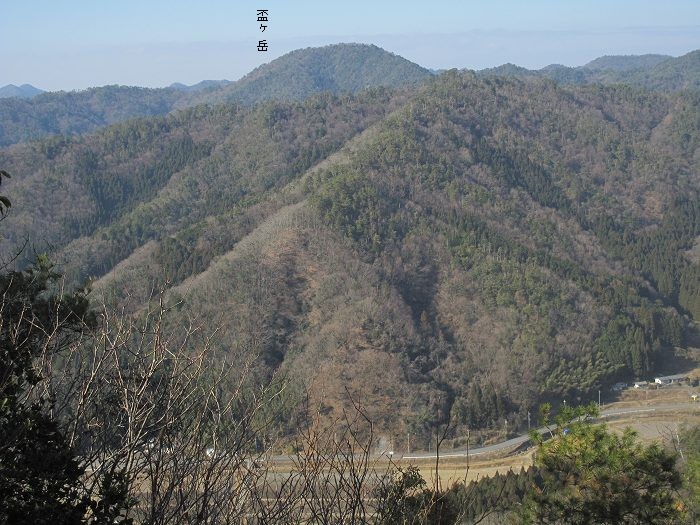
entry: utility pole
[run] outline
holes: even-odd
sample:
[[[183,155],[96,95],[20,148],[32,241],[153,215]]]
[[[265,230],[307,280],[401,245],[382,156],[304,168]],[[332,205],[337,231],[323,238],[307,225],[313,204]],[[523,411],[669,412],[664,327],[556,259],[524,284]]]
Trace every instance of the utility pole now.
[[[528,432],[531,428],[531,415],[529,409],[527,413],[528,427]]]
[[[470,460],[469,457],[470,437],[470,430],[471,429],[467,428],[467,473],[469,469],[469,464]]]
[[[409,454],[411,453],[410,444],[410,432],[411,431],[407,432],[407,450]]]
[[[601,406],[601,392],[602,391],[598,390],[598,403],[600,409]]]
[[[682,461],[685,461],[681,447],[679,433],[679,426],[677,421],[676,426],[676,432],[677,448]]]

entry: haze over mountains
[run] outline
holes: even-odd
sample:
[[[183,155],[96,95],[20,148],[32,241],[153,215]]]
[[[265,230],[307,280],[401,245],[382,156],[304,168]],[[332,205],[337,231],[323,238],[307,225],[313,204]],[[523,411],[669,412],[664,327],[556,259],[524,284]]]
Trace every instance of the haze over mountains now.
[[[534,72],[505,67],[498,71],[450,71],[437,75],[373,46],[339,45],[294,52],[261,67],[237,82],[195,90],[106,87],[78,93],[44,94],[29,100],[0,101],[1,142],[0,157],[0,165],[14,176],[3,188],[13,204],[0,249],[6,259],[27,238],[38,252],[48,251],[74,283],[93,278],[95,293],[139,312],[154,285],[163,288],[174,305],[173,324],[197,319],[222,353],[234,348],[255,357],[260,379],[283,373],[291,382],[275,432],[289,431],[305,389],[330,421],[342,412],[347,391],[361,396],[378,425],[387,432],[427,436],[435,418],[451,413],[458,424],[473,428],[522,423],[530,407],[546,399],[588,400],[603,384],[644,377],[670,366],[674,347],[684,346],[688,323],[700,317],[700,101],[697,51],[676,59],[659,56],[601,58],[581,68],[550,67]],[[50,132],[60,135],[25,142]]]

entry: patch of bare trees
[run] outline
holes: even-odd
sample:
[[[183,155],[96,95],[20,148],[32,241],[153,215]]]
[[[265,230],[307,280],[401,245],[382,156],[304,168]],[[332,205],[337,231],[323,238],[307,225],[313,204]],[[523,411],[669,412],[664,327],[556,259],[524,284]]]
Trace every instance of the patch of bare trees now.
[[[358,400],[351,399],[352,408],[330,426],[311,406],[304,407],[309,419],[297,435],[293,455],[275,455],[265,436],[275,416],[268,410],[276,397],[285,395],[285,381],[276,379],[271,386],[255,385],[254,358],[221,354],[213,350],[212,335],[202,333],[197,323],[170,327],[169,307],[161,294],[155,294],[147,309],[136,314],[129,307],[101,306],[96,321],[56,350],[56,338],[62,337],[60,314],[54,326],[42,328],[45,342],[35,364],[43,379],[27,391],[25,400],[51,399],[52,414],[83,469],[81,491],[96,502],[86,516],[91,523],[154,524],[254,524],[427,523],[440,504],[439,491],[429,491],[416,469],[399,469],[385,456],[373,454],[377,441],[374,426]]]

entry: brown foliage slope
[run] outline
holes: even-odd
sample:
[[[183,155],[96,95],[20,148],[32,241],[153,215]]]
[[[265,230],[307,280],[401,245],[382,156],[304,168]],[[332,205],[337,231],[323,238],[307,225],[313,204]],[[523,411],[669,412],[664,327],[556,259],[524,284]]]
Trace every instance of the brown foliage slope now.
[[[426,440],[434,426],[451,414],[458,425],[519,425],[537,401],[554,396],[583,399],[610,380],[652,373],[672,344],[681,343],[678,292],[692,266],[682,258],[699,232],[691,216],[698,198],[698,98],[692,94],[662,95],[620,87],[560,88],[548,81],[480,80],[473,75],[448,72],[413,95],[374,90],[355,97],[320,96],[303,103],[271,103],[248,109],[231,107],[197,108],[162,119],[136,121],[73,141],[38,143],[2,150],[0,161],[9,171],[28,175],[13,178],[7,194],[19,204],[31,194],[42,217],[34,223],[29,209],[7,219],[12,235],[4,250],[25,236],[50,239],[72,277],[103,277],[96,286],[115,295],[140,294],[154,282],[168,282],[181,320],[195,316],[217,333],[214,343],[220,352],[239,351],[258,356],[260,382],[283,371],[292,385],[285,400],[290,415],[304,403],[302,386],[310,389],[312,404],[330,421],[340,418],[349,394],[362,399],[372,417],[390,434],[409,430]],[[295,422],[292,416],[275,426],[280,433]],[[112,206],[105,213],[100,199]]]

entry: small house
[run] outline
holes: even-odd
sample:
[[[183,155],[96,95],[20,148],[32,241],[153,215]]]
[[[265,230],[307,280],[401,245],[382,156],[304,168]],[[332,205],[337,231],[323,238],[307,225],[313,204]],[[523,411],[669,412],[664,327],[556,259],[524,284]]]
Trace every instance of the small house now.
[[[676,374],[678,375],[663,376],[655,378],[655,383],[659,385],[666,385],[675,384],[687,381],[688,379],[687,375],[683,374]]]

